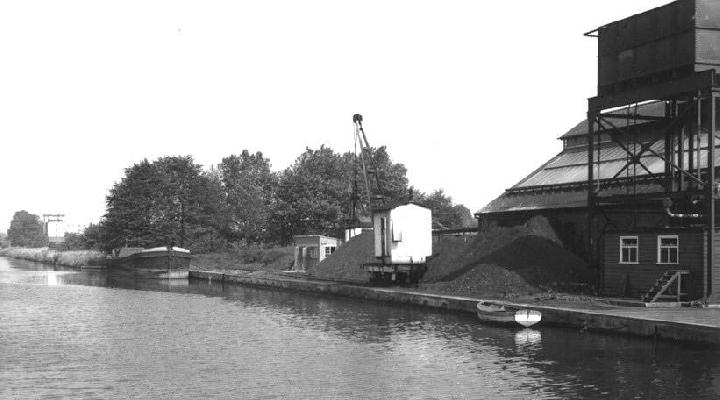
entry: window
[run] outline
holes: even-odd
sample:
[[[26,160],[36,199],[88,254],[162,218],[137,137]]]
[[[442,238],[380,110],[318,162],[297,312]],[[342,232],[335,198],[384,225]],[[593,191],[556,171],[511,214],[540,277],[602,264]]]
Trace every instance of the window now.
[[[638,236],[620,236],[620,264],[638,264]]]
[[[325,256],[327,256],[331,254],[335,251],[336,247],[334,246],[327,246],[325,247],[324,248],[324,252]]]
[[[311,258],[318,258],[318,248],[316,247],[308,247],[307,250],[307,256]]]
[[[401,242],[402,240],[402,231],[394,227],[394,224],[391,225],[392,233],[392,241],[395,242]]]
[[[658,264],[678,264],[678,253],[679,241],[677,235],[658,235]]]

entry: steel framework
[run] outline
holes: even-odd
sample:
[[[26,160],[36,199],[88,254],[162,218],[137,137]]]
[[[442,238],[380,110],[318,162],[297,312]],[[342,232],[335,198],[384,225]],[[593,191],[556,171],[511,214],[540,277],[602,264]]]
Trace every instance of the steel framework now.
[[[587,244],[591,263],[596,266],[600,263],[602,224],[608,210],[622,208],[633,213],[654,212],[665,215],[673,224],[701,226],[707,231],[706,264],[703,286],[704,297],[711,301],[720,301],[720,263],[713,251],[716,233],[715,202],[717,194],[715,155],[716,151],[718,104],[720,93],[717,76],[712,69],[686,77],[589,99],[587,116],[588,128],[587,138],[588,144],[588,187]],[[603,157],[608,143],[626,153],[626,161],[620,170],[603,170]],[[664,103],[664,116],[642,115],[642,105],[649,101],[660,101]],[[650,137],[637,135],[637,122],[650,122],[659,134]],[[664,166],[661,172],[649,166],[650,161],[661,161]],[[626,121],[625,127],[616,121]],[[640,184],[644,190],[636,190]]]

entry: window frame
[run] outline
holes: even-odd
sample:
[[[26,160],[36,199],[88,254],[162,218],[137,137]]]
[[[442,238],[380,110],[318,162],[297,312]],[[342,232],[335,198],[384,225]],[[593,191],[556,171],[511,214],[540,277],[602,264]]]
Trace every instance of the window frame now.
[[[314,259],[318,259],[319,257],[319,252],[318,247],[314,246],[308,246],[307,249],[307,257]]]
[[[332,254],[336,250],[336,246],[331,246],[327,245],[329,246],[323,246],[324,248],[324,253],[325,257],[326,257]]]
[[[403,238],[403,235],[401,230],[396,230],[394,226],[394,223],[392,223],[391,222],[392,242],[402,242]]]
[[[639,236],[635,235],[620,235],[619,238],[619,264],[625,264],[634,265],[639,264]],[[623,261],[623,249],[635,249],[635,261]],[[623,239],[635,239],[635,246],[623,246]],[[630,252],[627,254],[630,255]]]
[[[657,264],[666,265],[679,265],[679,235],[657,235]],[[675,249],[676,253],[675,262],[670,262],[670,253],[668,253],[668,262],[661,262],[662,249]],[[662,239],[675,239],[675,246],[662,246]]]

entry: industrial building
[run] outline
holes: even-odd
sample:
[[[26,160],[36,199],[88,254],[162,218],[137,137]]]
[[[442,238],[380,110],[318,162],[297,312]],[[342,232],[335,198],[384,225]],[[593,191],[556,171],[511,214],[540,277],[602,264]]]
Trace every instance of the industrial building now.
[[[518,224],[538,214],[547,217],[566,247],[584,258],[597,269],[601,293],[610,296],[640,298],[647,302],[667,300],[677,301],[700,300],[715,303],[720,302],[720,248],[716,212],[719,191],[716,177],[720,154],[716,154],[720,57],[720,0],[681,0],[605,25],[585,34],[598,39],[598,96],[588,99],[587,119],[561,136],[563,150],[475,214],[480,223]]]

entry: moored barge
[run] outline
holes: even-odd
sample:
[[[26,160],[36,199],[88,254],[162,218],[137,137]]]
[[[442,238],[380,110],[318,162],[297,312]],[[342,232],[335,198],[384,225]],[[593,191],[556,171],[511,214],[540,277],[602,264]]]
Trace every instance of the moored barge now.
[[[110,260],[110,265],[109,272],[114,275],[131,276],[138,278],[153,279],[188,279],[189,265],[192,257],[189,250],[178,247],[165,246],[147,249],[123,249],[119,256]]]

